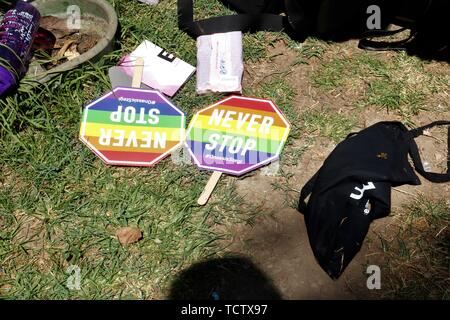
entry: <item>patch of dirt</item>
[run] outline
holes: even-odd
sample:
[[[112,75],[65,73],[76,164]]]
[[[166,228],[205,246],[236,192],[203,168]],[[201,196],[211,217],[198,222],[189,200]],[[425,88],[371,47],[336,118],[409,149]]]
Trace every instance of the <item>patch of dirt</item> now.
[[[18,244],[22,244],[24,248],[29,249],[34,249],[39,248],[44,240],[44,232],[43,225],[42,221],[32,216],[22,212],[17,212],[19,213],[15,213],[15,218],[17,219],[19,227],[17,234],[14,238],[14,242]]]
[[[253,203],[260,203],[266,214],[256,220],[252,226],[237,226],[232,232],[234,236],[228,250],[248,257],[272,280],[284,299],[336,299],[379,298],[381,293],[367,289],[366,283],[367,279],[366,266],[372,264],[382,266],[386,258],[380,249],[379,233],[388,237],[397,221],[395,213],[404,204],[413,200],[420,193],[430,195],[450,195],[450,185],[433,184],[423,179],[420,186],[402,186],[392,190],[392,216],[373,222],[361,250],[337,281],[332,281],[316,262],[310,247],[303,216],[295,209],[288,205],[290,199],[296,199],[301,188],[322,165],[324,160],[335,147],[334,143],[324,138],[315,137],[313,144],[301,157],[297,166],[282,168],[294,176],[288,181],[280,176],[264,176],[259,172],[236,182],[238,194]],[[296,55],[281,42],[269,51],[273,59],[269,62],[258,62],[247,66],[243,84],[248,87],[257,85],[276,74],[291,71],[288,82],[296,89],[295,107],[299,113],[325,105],[351,116],[355,112],[355,105],[361,97],[359,91],[331,91],[327,92],[312,87],[309,80],[312,72],[320,67],[321,60],[316,58],[310,59],[308,65],[292,66]],[[417,140],[424,161],[435,163],[432,170],[439,171],[446,156],[446,140],[435,137],[422,137]],[[382,109],[370,106],[357,113],[358,124],[354,131],[358,131],[377,122],[384,121],[402,120],[399,116]],[[331,46],[322,59],[330,59],[338,55],[352,56],[359,51],[355,40]],[[450,119],[450,112],[439,110],[422,112],[412,119],[418,126],[440,119]],[[296,191],[290,193],[274,189],[273,183],[288,185]],[[294,144],[306,144],[304,137]],[[431,68],[438,63],[433,63],[426,68]],[[386,53],[388,58],[393,53]]]
[[[14,215],[19,227],[17,232],[13,239],[13,243],[21,246],[28,252],[26,258],[28,262],[26,263],[36,265],[41,271],[46,272],[48,271],[48,266],[52,264],[48,261],[50,259],[47,248],[44,223],[39,219],[24,212],[16,212]]]

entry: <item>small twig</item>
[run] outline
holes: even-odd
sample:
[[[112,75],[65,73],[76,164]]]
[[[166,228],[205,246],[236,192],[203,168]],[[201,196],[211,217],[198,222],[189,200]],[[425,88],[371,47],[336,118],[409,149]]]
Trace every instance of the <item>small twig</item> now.
[[[56,59],[53,63],[54,65],[60,60],[63,58],[65,53],[72,44],[76,42],[75,40],[70,40],[66,41],[61,49],[60,49],[55,58]]]
[[[436,235],[437,238],[447,227],[448,226],[444,226]]]
[[[439,138],[433,136],[430,134],[426,134],[425,132],[422,136],[429,138],[431,138],[439,142],[443,142],[442,140],[438,139]]]
[[[284,75],[284,78],[293,72],[289,70],[283,70],[281,71],[276,71],[271,73],[267,75],[263,78],[258,81],[255,85],[260,85],[261,83],[269,78],[273,77],[277,75]]]
[[[394,190],[401,193],[411,196],[415,196],[414,197],[417,195],[404,191],[394,187],[393,190]]]
[[[372,256],[376,255],[380,255],[384,253],[378,252],[372,252],[374,253],[366,254],[365,256],[366,258]]]

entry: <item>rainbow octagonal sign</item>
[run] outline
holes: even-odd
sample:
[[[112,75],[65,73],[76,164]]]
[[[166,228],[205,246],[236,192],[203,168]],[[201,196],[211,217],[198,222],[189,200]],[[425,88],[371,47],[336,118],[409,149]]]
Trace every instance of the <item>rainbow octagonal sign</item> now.
[[[231,96],[201,110],[195,114],[189,126],[186,136],[186,141],[188,149],[195,162],[199,168],[223,172],[238,176],[278,159],[290,130],[290,124],[280,110],[272,101],[268,100],[235,96]]]
[[[80,131],[80,139],[98,156],[107,164],[129,166],[152,166],[165,157],[176,148],[181,145],[184,137],[185,117],[184,113],[158,91],[119,87],[87,105],[84,110]]]

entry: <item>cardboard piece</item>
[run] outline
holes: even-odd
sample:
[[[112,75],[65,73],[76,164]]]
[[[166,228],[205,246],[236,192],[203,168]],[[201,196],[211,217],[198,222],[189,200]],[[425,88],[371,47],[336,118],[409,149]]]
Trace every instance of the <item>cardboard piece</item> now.
[[[109,77],[112,87],[112,88],[123,87],[131,87],[132,81],[132,77],[131,77],[127,74],[119,67],[111,67],[108,72]],[[141,84],[140,88],[145,89],[152,89],[146,85],[142,83]]]
[[[149,41],[144,41],[138,48],[122,59],[118,67],[130,77],[133,76],[135,62],[138,57],[144,57],[144,68],[142,82],[146,85],[154,89],[160,90],[163,93],[171,97],[175,95],[176,93],[193,74],[195,72],[196,68]]]

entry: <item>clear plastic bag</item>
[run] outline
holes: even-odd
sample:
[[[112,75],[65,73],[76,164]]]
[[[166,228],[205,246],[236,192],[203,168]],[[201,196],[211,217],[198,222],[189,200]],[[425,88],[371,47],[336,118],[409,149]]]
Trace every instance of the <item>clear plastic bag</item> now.
[[[197,94],[203,94],[210,92],[227,92],[240,93],[242,92],[243,58],[242,32],[236,32],[220,33],[201,36],[197,38]]]

